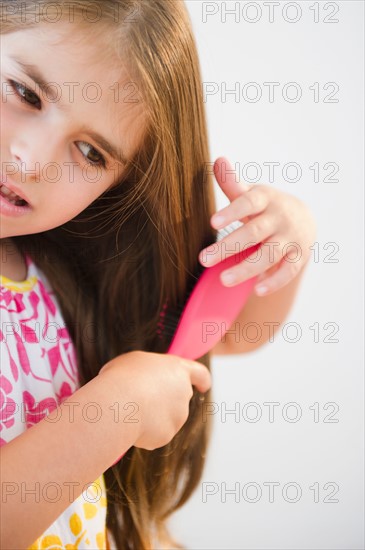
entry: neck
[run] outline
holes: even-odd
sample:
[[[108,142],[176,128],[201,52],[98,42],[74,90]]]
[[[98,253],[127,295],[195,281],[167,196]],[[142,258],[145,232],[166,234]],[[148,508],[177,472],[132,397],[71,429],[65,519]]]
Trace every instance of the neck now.
[[[20,282],[26,279],[27,275],[27,269],[25,260],[20,252],[11,238],[0,239],[0,274],[14,281]]]

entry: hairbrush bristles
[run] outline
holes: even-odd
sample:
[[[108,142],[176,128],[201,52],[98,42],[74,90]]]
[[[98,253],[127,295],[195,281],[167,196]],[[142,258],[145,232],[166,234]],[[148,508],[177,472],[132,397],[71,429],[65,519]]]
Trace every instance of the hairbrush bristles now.
[[[206,268],[199,263],[198,263],[195,270],[194,275],[189,278],[183,301],[182,299],[174,308],[169,308],[168,301],[167,299],[161,311],[157,331],[158,336],[161,340],[165,339],[170,343],[175,333],[178,326],[179,320],[189,299],[189,298],[195,287],[201,275]]]

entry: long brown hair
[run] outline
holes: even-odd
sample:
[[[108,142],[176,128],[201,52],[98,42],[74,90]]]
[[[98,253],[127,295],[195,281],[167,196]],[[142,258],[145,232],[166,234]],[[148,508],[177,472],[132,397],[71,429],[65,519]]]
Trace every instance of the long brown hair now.
[[[116,356],[135,349],[165,353],[171,339],[157,332],[160,314],[166,301],[172,309],[183,303],[186,291],[196,272],[199,251],[215,240],[216,235],[209,222],[215,208],[212,176],[209,171],[209,149],[199,61],[188,12],[183,0],[73,0],[13,2],[1,1],[3,34],[33,25],[32,12],[42,15],[44,6],[49,18],[52,8],[72,5],[74,17],[93,6],[101,16],[96,29],[110,33],[110,40],[129,62],[128,68],[142,95],[148,123],[138,151],[114,186],[74,219],[57,228],[37,234],[12,237],[18,248],[30,255],[52,284],[76,350],[81,386],[94,378],[105,363]],[[132,447],[117,464],[105,472],[107,491],[107,524],[119,550],[148,550],[156,543],[170,548],[179,546],[168,533],[165,520],[185,503],[197,487],[202,475],[212,425],[202,420],[202,402],[195,388],[189,407],[189,419],[167,446],[150,451]],[[96,27],[80,17],[78,23],[94,34]],[[198,360],[209,368],[209,353]],[[22,16],[14,8],[18,3],[23,11]],[[206,401],[212,396],[208,391]]]

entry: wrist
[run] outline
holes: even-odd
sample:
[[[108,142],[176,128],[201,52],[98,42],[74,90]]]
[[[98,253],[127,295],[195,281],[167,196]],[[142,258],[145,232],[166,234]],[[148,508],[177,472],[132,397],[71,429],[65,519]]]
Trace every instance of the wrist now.
[[[132,352],[117,357],[106,363],[99,372],[96,378],[103,384],[103,394],[108,401],[113,423],[119,426],[120,433],[125,432],[129,434],[132,438],[129,448],[139,439],[142,433],[142,411],[146,410],[142,404],[141,393],[140,389],[136,383],[133,374],[130,369],[123,368],[122,364],[126,359],[130,366],[132,359],[131,354],[136,352]],[[125,454],[128,449],[125,449],[123,454]]]
[[[128,404],[131,400],[126,390],[127,386],[120,379],[116,381],[112,371],[106,370],[104,374],[95,377],[62,403],[61,407],[65,407],[69,408],[72,402],[73,407],[78,413],[75,418],[75,424],[79,426],[78,431],[82,430],[84,439],[88,440],[97,453],[91,452],[89,458],[104,464],[100,471],[104,471],[121,458],[137,440],[140,432],[140,421],[137,414],[131,416]],[[70,402],[67,407],[67,400]]]

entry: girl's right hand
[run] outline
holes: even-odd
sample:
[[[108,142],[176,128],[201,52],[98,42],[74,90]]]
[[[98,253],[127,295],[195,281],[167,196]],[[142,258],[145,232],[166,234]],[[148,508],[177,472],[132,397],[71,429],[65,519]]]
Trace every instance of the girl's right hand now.
[[[98,375],[113,377],[117,387],[130,388],[130,393],[132,400],[138,407],[139,428],[134,446],[149,450],[153,450],[168,444],[188,419],[189,411],[189,402],[193,395],[193,385],[204,394],[211,386],[211,376],[207,367],[198,362],[182,358],[175,355],[140,351],[133,351],[117,356],[103,366]]]

